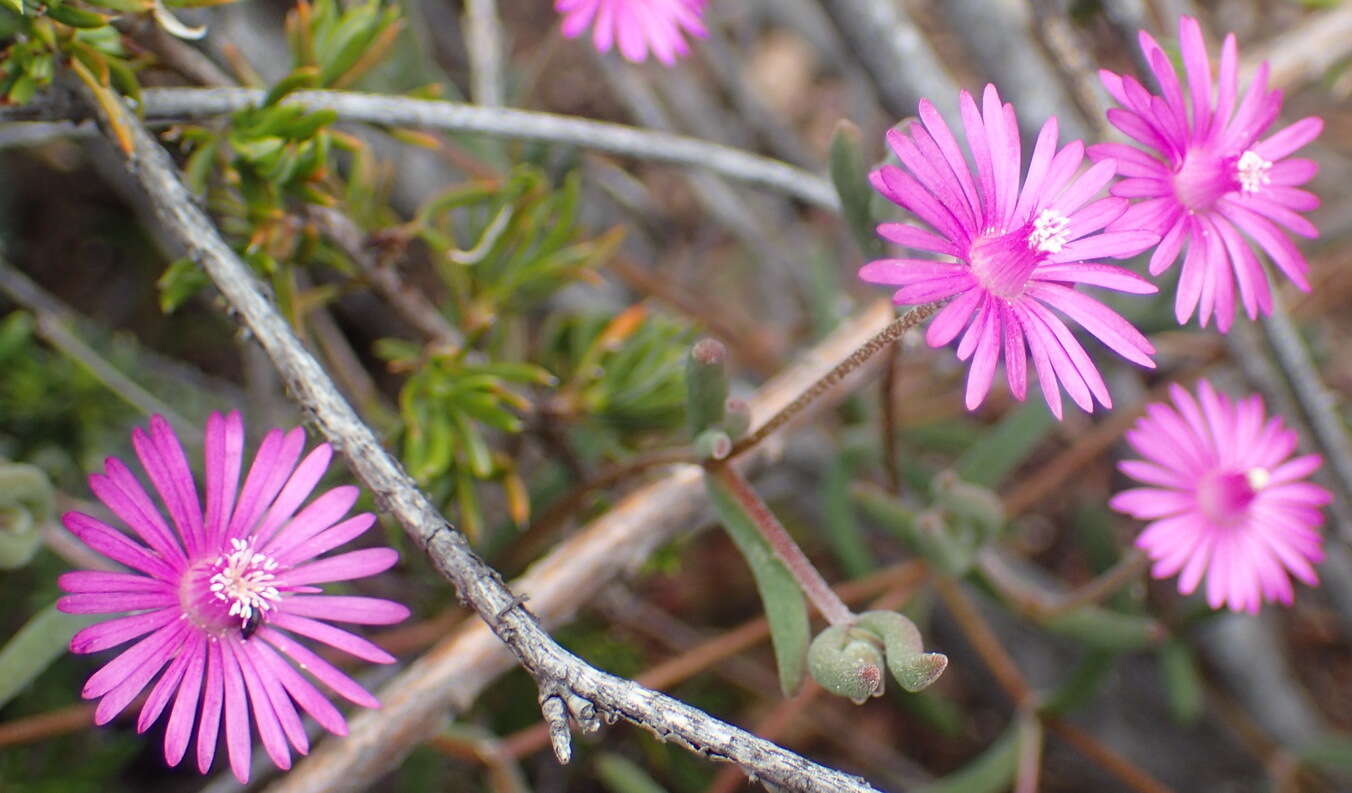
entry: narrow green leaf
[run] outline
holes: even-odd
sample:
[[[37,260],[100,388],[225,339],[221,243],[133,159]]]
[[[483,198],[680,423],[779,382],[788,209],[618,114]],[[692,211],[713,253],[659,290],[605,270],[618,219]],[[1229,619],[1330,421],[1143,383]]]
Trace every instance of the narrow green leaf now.
[[[1045,699],[1041,708],[1043,712],[1053,714],[1063,714],[1071,711],[1088,702],[1099,689],[1099,685],[1107,673],[1112,670],[1116,653],[1101,650],[1089,651],[1070,673]]]
[[[717,340],[706,338],[695,343],[691,348],[687,359],[686,378],[688,393],[687,415],[693,437],[708,429],[716,427],[722,420],[729,389],[725,368],[726,348]]]
[[[0,708],[4,707],[17,693],[24,689],[67,650],[71,637],[80,629],[99,620],[97,615],[80,615],[58,612],[53,604],[39,612],[13,635],[0,651]]]
[[[24,463],[0,463],[0,569],[13,569],[27,565],[42,543],[41,527],[51,519],[54,509],[54,490],[45,473],[37,467]]]
[[[705,475],[705,481],[712,503],[724,526],[752,570],[767,616],[778,667],[782,691],[788,697],[798,690],[803,677],[810,634],[806,601],[797,583],[732,495],[716,477]]]
[[[883,254],[883,246],[875,231],[876,221],[871,208],[872,195],[876,194],[868,180],[868,171],[860,146],[860,132],[858,127],[847,120],[842,120],[837,126],[830,143],[829,162],[830,176],[841,199],[842,213],[861,251],[866,258],[877,258]]]
[[[665,789],[650,777],[645,770],[630,760],[620,755],[612,753],[604,753],[596,758],[596,772],[601,783],[612,793],[668,793]]]
[[[1018,722],[1014,721],[992,745],[961,769],[930,784],[915,788],[916,793],[999,793],[1008,789],[1017,770]]]
[[[1203,682],[1192,651],[1181,641],[1174,640],[1165,643],[1159,650],[1158,656],[1165,687],[1166,696],[1172,716],[1181,724],[1188,725],[1195,724],[1202,714],[1204,706]]]
[[[1041,399],[1030,399],[1002,418],[996,428],[967,450],[958,461],[956,468],[962,480],[987,487],[997,486],[1039,446],[1057,423]]]
[[[210,280],[198,265],[189,258],[181,258],[172,262],[157,282],[160,293],[160,307],[163,313],[168,314],[173,313],[194,295],[210,284]]]
[[[823,521],[827,530],[826,534],[837,557],[849,578],[856,578],[876,570],[876,563],[850,503],[849,488],[851,473],[849,466],[838,455],[830,464],[823,482],[822,505]]]
[[[1049,630],[1075,640],[1089,647],[1105,650],[1123,652],[1142,649],[1159,643],[1166,634],[1164,628],[1153,618],[1114,611],[1095,606],[1087,606],[1047,620],[1045,625]]]

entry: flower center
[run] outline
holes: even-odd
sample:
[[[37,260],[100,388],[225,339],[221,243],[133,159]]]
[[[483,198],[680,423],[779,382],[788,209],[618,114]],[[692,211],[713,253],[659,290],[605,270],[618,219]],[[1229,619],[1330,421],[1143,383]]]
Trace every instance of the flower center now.
[[[1068,217],[1059,211],[1052,209],[1044,209],[1034,221],[1032,231],[1028,237],[1028,244],[1030,248],[1047,253],[1059,253],[1070,239],[1070,222]]]
[[[248,624],[251,617],[270,610],[283,598],[274,583],[278,563],[271,557],[254,549],[251,541],[236,538],[231,540],[233,550],[229,553],[220,555],[212,566],[215,571],[208,581],[210,591],[216,599],[229,605],[227,615],[240,617],[242,627]]]
[[[1221,196],[1241,186],[1244,171],[1242,166],[1237,169],[1234,158],[1223,158],[1204,148],[1189,148],[1173,177],[1173,186],[1178,200],[1192,211],[1208,211]]]
[[[1046,259],[1047,254],[1061,251],[1070,239],[1070,220],[1058,210],[1045,209],[1031,223],[1009,232],[991,228],[973,241],[968,251],[967,261],[973,273],[986,291],[1005,300],[1013,300],[1020,296],[1033,272]]]
[[[1258,192],[1271,181],[1270,173],[1273,163],[1266,160],[1252,150],[1248,150],[1241,155],[1236,164],[1236,177],[1242,190],[1247,193],[1254,193]]]
[[[1270,481],[1270,473],[1266,468],[1256,467],[1246,471],[1232,472],[1216,472],[1202,479],[1197,490],[1197,503],[1204,515],[1216,525],[1226,527],[1234,525],[1243,516],[1257,495]]]

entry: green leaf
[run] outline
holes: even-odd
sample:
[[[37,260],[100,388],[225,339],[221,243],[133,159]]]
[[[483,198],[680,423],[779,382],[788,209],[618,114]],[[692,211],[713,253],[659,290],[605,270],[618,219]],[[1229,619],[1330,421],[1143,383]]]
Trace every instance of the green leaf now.
[[[1065,614],[1050,618],[1045,623],[1045,627],[1054,632],[1075,640],[1086,646],[1098,649],[1122,652],[1141,649],[1158,644],[1166,635],[1165,629],[1153,618],[1108,610],[1097,606],[1085,606]]]
[[[962,480],[987,487],[996,487],[1039,446],[1057,424],[1054,418],[1042,400],[1029,400],[1003,417],[993,432],[988,433],[966,451],[957,462],[956,469]]]
[[[883,256],[884,248],[875,231],[876,221],[871,209],[871,201],[875,192],[868,180],[868,172],[860,146],[860,129],[846,119],[838,123],[830,143],[829,162],[830,175],[841,200],[842,213],[861,251],[867,259]]]
[[[1016,719],[992,745],[961,769],[932,783],[915,788],[915,793],[1001,793],[1009,788],[1017,769],[1019,725]]]
[[[706,337],[695,343],[691,348],[687,359],[686,378],[688,393],[687,416],[692,438],[709,429],[716,428],[723,418],[729,388],[725,366],[726,348],[720,342]]]
[[[56,5],[48,7],[47,15],[61,23],[77,28],[99,28],[108,24],[108,18],[96,12],[68,5]]]
[[[14,696],[25,688],[49,666],[66,652],[71,638],[79,629],[98,621],[98,615],[68,614],[58,611],[53,604],[39,612],[12,636],[0,651],[0,708],[4,707]]]
[[[826,535],[837,557],[849,578],[856,578],[876,570],[876,563],[850,503],[849,488],[851,477],[850,466],[837,455],[830,464],[823,481],[821,502]]]
[[[300,66],[275,84],[266,94],[262,103],[262,107],[268,107],[276,104],[291,93],[316,87],[319,81],[319,69],[314,66]]]
[[[1071,672],[1045,699],[1041,708],[1044,713],[1055,714],[1064,714],[1077,708],[1091,699],[1098,691],[1103,678],[1113,669],[1116,653],[1101,650],[1089,651]]]
[[[189,299],[210,284],[210,279],[191,258],[181,258],[171,263],[157,282],[160,293],[160,309],[166,314],[173,313]]]
[[[641,767],[621,755],[607,752],[598,756],[596,760],[596,769],[598,780],[612,793],[667,793],[666,789],[653,780]]]
[[[0,569],[13,569],[24,566],[31,560],[42,543],[42,528],[51,518],[54,511],[54,490],[45,473],[37,467],[24,463],[0,463]]]
[[[1164,682],[1167,701],[1174,719],[1184,725],[1195,724],[1202,714],[1205,702],[1202,678],[1193,654],[1186,644],[1176,639],[1165,643],[1159,650],[1158,657]]]
[[[752,570],[767,616],[777,663],[782,691],[788,697],[797,691],[802,681],[810,635],[807,607],[803,593],[792,576],[762,536],[751,518],[744,512],[726,486],[714,476],[706,475],[705,481],[713,506],[724,526]]]

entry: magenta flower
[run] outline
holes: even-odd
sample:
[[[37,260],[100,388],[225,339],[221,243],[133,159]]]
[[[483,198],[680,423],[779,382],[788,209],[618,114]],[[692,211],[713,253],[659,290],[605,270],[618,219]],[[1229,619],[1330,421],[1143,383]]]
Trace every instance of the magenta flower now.
[[[80,571],[63,574],[58,583],[68,594],[58,601],[58,609],[71,613],[136,612],[85,628],[72,637],[71,652],[90,653],[137,641],[90,677],[81,693],[85,699],[101,698],[95,712],[96,724],[108,723],[158,676],[140,711],[136,728],[143,733],[169,709],[164,752],[169,765],[180,763],[196,727],[197,767],[205,774],[214,756],[223,717],[231,768],[238,779],[248,781],[251,750],[250,712],[267,754],[282,770],[291,767],[288,743],[303,755],[309,747],[296,705],[335,735],[347,734],[343,715],[296,667],[341,696],[365,707],[378,707],[378,701],[353,680],[289,635],[305,636],[374,663],[390,663],[394,658],[368,641],[321,620],[377,625],[401,622],[410,612],[400,604],[370,597],[321,595],[315,584],[361,578],[387,570],[398,558],[390,548],[368,548],[315,559],[364,533],[376,520],[369,512],[342,519],[358,498],[358,488],[344,485],[325,492],[301,508],[328,466],[333,451],[323,443],[298,463],[305,439],[302,429],[272,430],[263,440],[240,490],[238,486],[245,437],[239,413],[210,416],[205,434],[205,513],[188,461],[174,432],[161,416],[151,418],[149,434],[137,427],[131,434],[135,451],[168,512],[168,523],[129,467],[116,458],[107,458],[105,472],[88,477],[92,491],[131,531],[133,538],[88,515],[73,511],[62,516],[66,526],[92,549],[133,569],[129,572]]]
[[[1158,291],[1148,281],[1122,268],[1087,260],[1131,257],[1159,241],[1154,231],[1101,231],[1129,207],[1122,198],[1095,198],[1114,176],[1115,163],[1104,160],[1076,177],[1085,150],[1078,140],[1056,151],[1058,124],[1053,117],[1042,128],[1020,189],[1020,144],[1013,107],[1002,103],[994,86],[987,85],[980,111],[967,91],[960,95],[961,114],[976,171],[973,175],[951,131],[928,100],[919,104],[920,123],[911,125],[909,136],[895,129],[888,133],[888,141],[906,169],[886,165],[871,174],[872,185],[890,200],[909,210],[931,228],[899,223],[880,224],[879,235],[908,248],[949,256],[957,260],[885,259],[864,264],[858,276],[866,282],[899,286],[893,301],[905,305],[952,299],[931,322],[925,339],[934,348],[951,342],[966,328],[956,351],[960,360],[973,359],[966,387],[966,407],[974,410],[989,392],[997,360],[1003,355],[1010,390],[1020,401],[1026,397],[1026,356],[1030,354],[1045,398],[1054,415],[1061,417],[1060,383],[1080,408],[1092,412],[1094,399],[1111,408],[1109,393],[1094,363],[1054,309],[1076,322],[1124,358],[1150,368],[1153,346],[1124,318],[1074,287],[1080,283],[1139,295]]]
[[[593,25],[593,42],[599,52],[609,52],[617,41],[620,53],[632,63],[645,60],[650,50],[658,60],[669,66],[690,51],[683,33],[699,37],[708,35],[701,16],[707,0],[555,0],[555,9],[563,15],[562,32],[566,38],[578,37],[589,25]]]
[[[1197,398],[1175,383],[1170,390],[1173,406],[1153,402],[1125,438],[1145,459],[1120,462],[1120,471],[1149,486],[1120,492],[1109,501],[1114,509],[1151,522],[1135,541],[1154,561],[1152,576],[1160,579],[1180,573],[1178,588],[1183,595],[1193,593],[1205,573],[1207,603],[1212,607],[1257,612],[1263,599],[1289,604],[1294,596],[1289,574],[1312,586],[1318,582],[1312,565],[1323,559],[1322,538],[1316,530],[1324,521],[1320,508],[1332,499],[1328,490],[1305,480],[1322,464],[1318,454],[1291,458],[1298,438],[1277,416],[1267,419],[1262,399],[1255,395],[1236,402],[1203,380],[1199,382]]]
[[[1234,34],[1226,37],[1222,50],[1218,84],[1213,94],[1211,67],[1198,21],[1180,17],[1180,44],[1188,85],[1188,99],[1168,58],[1150,34],[1140,32],[1140,44],[1164,95],[1152,95],[1134,78],[1101,70],[1102,83],[1122,107],[1107,111],[1111,124],[1153,152],[1118,143],[1097,144],[1089,149],[1090,159],[1116,158],[1123,179],[1112,188],[1113,195],[1142,200],[1109,228],[1153,229],[1163,236],[1148,269],[1156,277],[1170,268],[1188,242],[1174,307],[1179,324],[1188,322],[1196,308],[1203,328],[1214,313],[1218,329],[1226,333],[1233,323],[1236,285],[1249,318],[1271,313],[1272,301],[1268,279],[1250,244],[1255,242],[1279,269],[1302,290],[1309,291],[1307,262],[1282,229],[1306,237],[1317,237],[1317,228],[1299,213],[1319,206],[1316,195],[1298,188],[1313,178],[1319,168],[1313,160],[1287,157],[1321,133],[1323,120],[1309,116],[1260,141],[1281,110],[1281,92],[1267,90],[1268,63],[1262,63],[1242,100],[1237,91],[1238,56]]]

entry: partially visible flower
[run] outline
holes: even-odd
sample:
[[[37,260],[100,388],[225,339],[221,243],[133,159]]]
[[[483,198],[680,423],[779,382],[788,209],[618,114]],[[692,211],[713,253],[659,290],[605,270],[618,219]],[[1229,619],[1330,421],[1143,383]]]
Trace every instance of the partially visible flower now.
[[[1153,402],[1125,438],[1144,459],[1120,462],[1120,471],[1149,487],[1128,489],[1112,497],[1110,507],[1136,518],[1151,521],[1135,542],[1154,560],[1152,576],[1159,579],[1179,574],[1178,590],[1185,595],[1194,592],[1205,574],[1207,603],[1214,609],[1226,604],[1231,610],[1257,612],[1263,600],[1289,604],[1294,596],[1290,575],[1312,586],[1318,583],[1313,565],[1323,560],[1322,538],[1317,530],[1324,520],[1320,508],[1332,499],[1328,490],[1305,480],[1322,464],[1319,455],[1291,457],[1299,439],[1277,416],[1267,419],[1262,399],[1255,395],[1236,402],[1200,380],[1196,397],[1175,383],[1170,390],[1173,405]]]
[[[1122,179],[1112,189],[1113,195],[1142,200],[1109,228],[1156,230],[1163,238],[1150,260],[1149,272],[1156,276],[1169,269],[1187,244],[1174,309],[1180,325],[1189,321],[1195,309],[1204,328],[1214,314],[1219,331],[1226,333],[1233,323],[1236,285],[1249,318],[1271,313],[1272,301],[1268,277],[1250,245],[1256,243],[1288,278],[1305,292],[1309,290],[1307,262],[1282,229],[1304,237],[1317,237],[1317,228],[1299,213],[1319,206],[1316,195],[1298,188],[1316,176],[1316,162],[1288,156],[1321,133],[1323,120],[1310,116],[1261,139],[1281,111],[1281,91],[1267,91],[1268,63],[1261,63],[1244,97],[1238,97],[1238,57],[1234,34],[1228,35],[1222,47],[1218,80],[1213,93],[1213,77],[1200,26],[1195,19],[1183,16],[1179,24],[1180,47],[1187,78],[1187,96],[1169,59],[1149,33],[1140,32],[1140,44],[1164,95],[1153,95],[1132,77],[1101,70],[1101,82],[1122,107],[1108,110],[1109,122],[1151,152],[1118,143],[1102,143],[1089,148],[1090,159],[1116,158]]]
[[[959,96],[961,113],[976,172],[971,171],[952,132],[929,101],[922,100],[909,136],[893,129],[887,139],[906,169],[887,165],[870,174],[872,183],[884,196],[915,214],[927,226],[888,222],[877,227],[880,235],[900,245],[957,260],[887,259],[869,262],[858,273],[865,282],[900,286],[893,296],[898,305],[951,299],[929,325],[926,340],[933,347],[946,345],[966,329],[956,351],[960,360],[973,359],[966,390],[967,409],[975,409],[989,392],[997,361],[1003,356],[1010,390],[1020,401],[1027,396],[1027,358],[1030,354],[1045,398],[1055,416],[1062,416],[1059,382],[1080,408],[1092,412],[1094,399],[1107,408],[1112,402],[1099,371],[1054,308],[1133,363],[1152,368],[1153,347],[1126,319],[1074,287],[1079,283],[1140,295],[1158,291],[1150,282],[1122,268],[1088,260],[1131,257],[1159,241],[1152,231],[1102,231],[1128,208],[1122,198],[1095,198],[1114,176],[1115,164],[1106,160],[1076,176],[1084,155],[1083,142],[1075,141],[1057,151],[1058,123],[1053,117],[1042,128],[1020,187],[1020,142],[1013,106],[1002,103],[994,86],[986,86],[981,110],[966,91]]]
[[[708,33],[700,16],[708,0],[555,0],[555,9],[563,15],[562,32],[565,37],[573,38],[581,35],[590,24],[593,28],[593,43],[600,52],[609,52],[616,43],[621,54],[630,62],[640,62],[646,59],[650,51],[660,61],[669,66],[689,51],[685,33],[702,38]]]
[[[400,622],[409,610],[398,603],[369,597],[320,595],[318,584],[371,576],[390,568],[398,559],[390,548],[369,548],[317,558],[363,534],[376,520],[370,512],[342,519],[358,498],[358,488],[344,485],[327,491],[301,508],[328,466],[332,447],[323,443],[297,464],[305,441],[302,429],[269,431],[239,489],[245,435],[239,413],[210,416],[205,433],[205,512],[185,454],[174,432],[161,416],[152,417],[148,433],[137,427],[131,436],[137,456],[167,511],[168,521],[129,467],[116,458],[107,458],[104,473],[89,476],[92,492],[131,530],[131,537],[86,514],[65,513],[63,523],[90,548],[130,568],[130,572],[77,571],[61,575],[59,584],[68,594],[57,603],[67,613],[135,612],[82,629],[70,640],[72,653],[91,653],[136,641],[88,679],[81,696],[100,699],[94,721],[104,725],[122,711],[158,676],[141,709],[136,728],[142,733],[169,710],[163,753],[170,766],[180,762],[195,731],[198,769],[205,774],[213,759],[222,722],[232,771],[242,782],[248,779],[252,741],[250,714],[267,753],[280,769],[290,768],[288,743],[303,755],[309,747],[297,706],[333,734],[347,734],[344,717],[301,671],[348,700],[367,707],[379,707],[374,696],[290,635],[304,636],[376,664],[396,660],[370,642],[324,621],[377,625]]]

